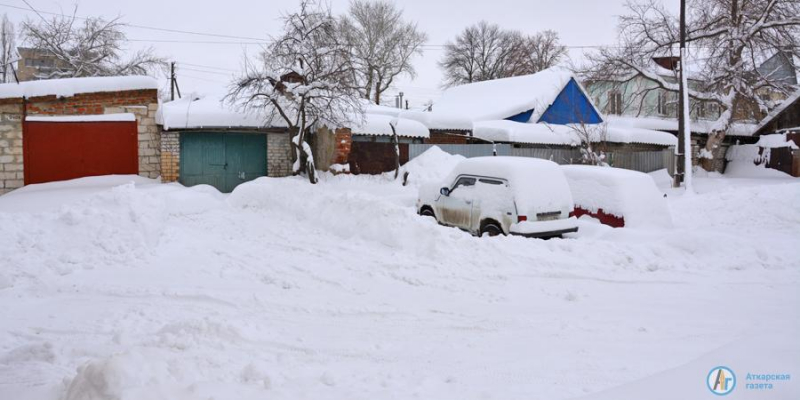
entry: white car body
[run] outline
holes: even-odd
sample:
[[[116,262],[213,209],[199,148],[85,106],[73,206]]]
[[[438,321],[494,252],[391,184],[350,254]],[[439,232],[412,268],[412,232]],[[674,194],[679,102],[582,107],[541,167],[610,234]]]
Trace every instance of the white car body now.
[[[571,192],[565,177],[558,165],[550,161],[523,157],[478,157],[465,160],[458,164],[445,180],[437,185],[426,185],[421,187],[416,211],[421,214],[432,212],[439,224],[457,227],[476,235],[484,233],[490,224],[501,229],[503,234],[513,234],[531,237],[549,237],[577,231],[577,220],[569,215],[574,208]]]

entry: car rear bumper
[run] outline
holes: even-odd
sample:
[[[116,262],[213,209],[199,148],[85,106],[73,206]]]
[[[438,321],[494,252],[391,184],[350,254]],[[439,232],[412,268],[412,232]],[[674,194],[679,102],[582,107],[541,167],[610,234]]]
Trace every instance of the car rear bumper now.
[[[550,221],[526,221],[512,225],[509,230],[509,234],[533,238],[549,237],[558,236],[567,233],[578,232],[577,219],[571,216],[570,218]]]

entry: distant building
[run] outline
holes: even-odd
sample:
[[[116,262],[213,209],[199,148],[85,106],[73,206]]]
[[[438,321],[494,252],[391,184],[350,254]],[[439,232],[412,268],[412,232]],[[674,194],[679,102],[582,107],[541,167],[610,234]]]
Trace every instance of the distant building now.
[[[44,79],[58,78],[51,75],[59,69],[67,67],[66,63],[49,53],[42,50],[20,47],[18,51],[20,59],[17,63],[17,77],[20,82]]]

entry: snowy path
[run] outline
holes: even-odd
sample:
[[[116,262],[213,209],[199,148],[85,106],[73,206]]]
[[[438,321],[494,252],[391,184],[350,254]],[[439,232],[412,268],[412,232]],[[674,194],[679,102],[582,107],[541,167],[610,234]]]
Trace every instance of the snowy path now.
[[[0,264],[0,399],[68,399],[423,398],[570,399],[621,385],[688,363],[723,346],[768,332],[790,339],[800,331],[800,255],[797,251],[800,220],[800,184],[788,180],[771,185],[707,179],[710,190],[693,197],[670,199],[677,228],[663,231],[610,230],[588,224],[577,239],[541,241],[518,238],[477,239],[413,215],[414,189],[370,178],[337,177],[313,187],[298,179],[261,179],[225,197],[209,189],[145,183],[71,194],[69,206],[53,207],[46,190],[32,190],[0,198],[0,234],[4,248]]]

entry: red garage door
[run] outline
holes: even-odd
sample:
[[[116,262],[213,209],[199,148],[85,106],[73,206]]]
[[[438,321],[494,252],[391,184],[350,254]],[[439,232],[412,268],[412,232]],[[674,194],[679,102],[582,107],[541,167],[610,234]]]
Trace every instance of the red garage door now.
[[[24,176],[25,184],[30,184],[72,179],[82,177],[115,174],[138,174],[138,137],[136,121],[72,122],[52,122],[26,121],[23,128],[24,168]]]

